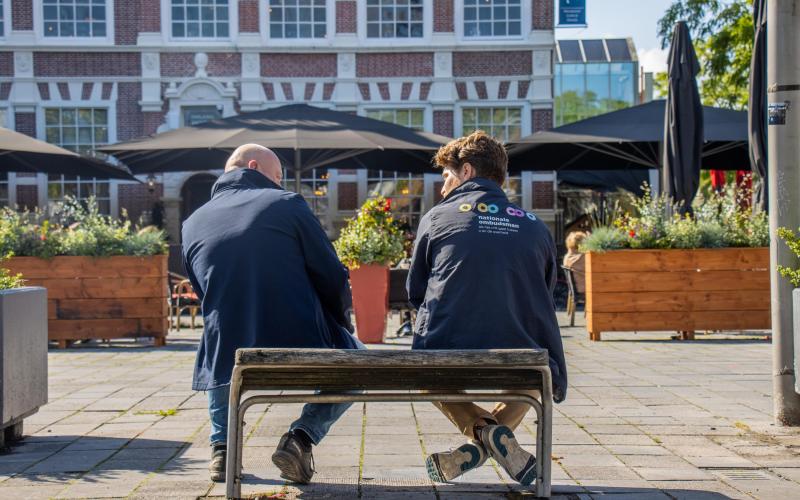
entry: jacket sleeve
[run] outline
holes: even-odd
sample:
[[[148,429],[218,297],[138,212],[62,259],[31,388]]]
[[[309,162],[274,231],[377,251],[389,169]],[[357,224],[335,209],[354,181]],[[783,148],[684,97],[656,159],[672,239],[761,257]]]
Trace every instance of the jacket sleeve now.
[[[429,214],[422,218],[420,222],[411,259],[411,263],[407,280],[406,286],[410,303],[418,310],[424,300],[432,265],[430,251],[430,231],[431,227]]]
[[[545,267],[545,278],[551,296],[553,296],[556,287],[558,276],[558,272],[559,268],[557,264],[555,243],[549,231],[545,231],[547,235],[547,243],[546,247],[547,251]]]
[[[354,331],[350,318],[352,303],[348,270],[340,261],[327,235],[318,220],[302,197],[298,195],[292,198],[298,237],[303,253],[307,272],[325,310],[340,325],[344,327],[350,332]]]

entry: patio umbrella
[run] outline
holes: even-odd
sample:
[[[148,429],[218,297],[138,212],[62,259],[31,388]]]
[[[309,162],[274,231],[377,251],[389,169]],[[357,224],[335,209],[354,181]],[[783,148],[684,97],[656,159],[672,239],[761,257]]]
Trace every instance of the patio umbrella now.
[[[76,153],[6,128],[0,128],[0,172],[23,172],[74,175],[79,175],[83,177],[109,178],[131,180],[137,180],[124,169],[114,166],[101,160],[82,156]]]
[[[298,191],[302,172],[321,167],[364,168],[416,172],[432,171],[430,163],[431,153],[447,142],[449,138],[353,114],[301,104],[295,104],[244,114],[169,131],[150,137],[103,147],[99,150],[112,154],[127,165],[134,174],[161,172],[205,170],[222,167],[231,151],[244,143],[255,143],[270,148],[280,157],[284,165],[294,172]]]
[[[753,50],[751,61],[749,82],[748,123],[749,147],[750,159],[752,172],[757,180],[754,202],[764,210],[767,206],[767,134],[765,122],[766,112],[765,108],[766,98],[766,53],[767,33],[766,0],[755,0],[753,6],[754,26],[755,30]]]
[[[675,26],[668,61],[668,96],[665,114],[662,178],[665,192],[677,202],[683,202],[682,212],[689,211],[699,185],[704,134],[703,129],[703,110],[698,90],[696,78],[700,68],[691,40],[688,28],[684,21],[678,21]]]
[[[511,171],[532,170],[563,171],[636,169],[658,169],[661,165],[660,149],[664,134],[666,100],[656,100],[647,103],[600,115],[530,135],[509,144],[509,167]],[[735,170],[746,168],[749,163],[747,144],[747,112],[703,106],[704,140],[702,155],[702,168],[709,169]]]

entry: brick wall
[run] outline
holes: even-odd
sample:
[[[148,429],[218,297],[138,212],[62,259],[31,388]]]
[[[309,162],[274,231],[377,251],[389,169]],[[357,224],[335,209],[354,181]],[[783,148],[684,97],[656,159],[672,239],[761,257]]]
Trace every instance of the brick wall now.
[[[141,99],[141,84],[138,82],[118,82],[117,117],[117,141],[124,141],[139,137],[143,135],[143,116],[138,103]]]
[[[453,111],[447,110],[435,110],[433,113],[433,129],[434,133],[450,137],[454,136],[453,125]]]
[[[36,117],[35,113],[15,113],[15,127],[16,131],[23,133],[32,137],[36,137]]]
[[[354,210],[358,209],[358,187],[357,183],[351,182],[341,182],[337,184],[338,196],[338,210],[342,211],[347,210]]]
[[[356,76],[368,78],[372,77],[433,76],[433,53],[362,53],[356,55]]]
[[[12,85],[12,83],[10,82],[4,82],[0,83],[0,100],[7,100],[9,97]],[[1,124],[0,122],[0,126],[3,126],[2,122]]]
[[[553,111],[550,109],[533,109],[532,114],[531,126],[533,132],[549,129],[553,127]]]
[[[141,72],[139,53],[116,52],[35,52],[34,57],[34,75],[42,77],[60,76],[71,77],[116,76],[139,76]]]
[[[357,2],[348,0],[338,0],[336,3],[335,15],[336,13],[336,33],[356,33],[357,29]]]
[[[0,76],[14,76],[13,52],[0,52]]]
[[[434,7],[434,32],[454,32],[454,0],[434,0],[433,9]]]
[[[151,192],[146,184],[120,184],[118,187],[118,199],[120,212],[125,209],[130,220],[137,222],[144,212],[151,212],[155,203],[159,201],[163,195],[163,185],[158,183],[154,186],[154,190]]]
[[[533,199],[532,205],[533,209],[554,209],[555,199],[553,185],[553,181],[533,181],[532,185]]]
[[[145,136],[155,134],[159,126],[165,121],[164,118],[165,113],[161,112],[142,112],[142,131],[141,135]]]
[[[139,26],[139,17],[141,13],[139,2],[130,1],[114,2],[114,19],[115,25],[114,32],[116,45],[135,45],[137,41]]]
[[[11,5],[12,9],[12,30],[33,30],[33,0],[13,0]]]
[[[481,52],[453,52],[453,75],[457,77],[486,76],[522,75],[530,75],[532,71],[531,51],[483,51]]]
[[[193,76],[196,71],[196,67],[194,63],[195,52],[170,52],[160,54],[160,67],[162,76],[171,77],[186,77]],[[206,70],[209,76],[239,76],[241,73],[241,55],[237,53],[208,53],[208,63]]]
[[[315,54],[296,54],[262,53],[260,58],[261,62],[261,75],[268,77],[298,77],[302,78],[321,77],[335,77],[337,74],[337,58],[336,54],[323,53]]]
[[[161,5],[160,0],[139,0],[140,10],[138,14],[139,26],[139,32],[161,32]]]
[[[18,207],[21,209],[26,209],[33,210],[38,207],[38,187],[35,185],[18,185],[16,188],[17,192],[16,193],[17,198],[16,202]]]
[[[532,29],[550,30],[554,29],[554,0],[533,0],[532,5]]]
[[[239,31],[243,33],[255,33],[259,32],[259,13],[258,0],[240,0],[238,12],[239,20]]]

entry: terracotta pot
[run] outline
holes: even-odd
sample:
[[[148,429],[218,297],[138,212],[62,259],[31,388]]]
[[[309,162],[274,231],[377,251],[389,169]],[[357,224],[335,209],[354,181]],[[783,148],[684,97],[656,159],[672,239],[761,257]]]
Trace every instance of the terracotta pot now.
[[[363,265],[356,269],[350,271],[350,278],[356,321],[356,332],[359,339],[364,343],[382,343],[385,329],[388,310],[389,267],[380,265]]]

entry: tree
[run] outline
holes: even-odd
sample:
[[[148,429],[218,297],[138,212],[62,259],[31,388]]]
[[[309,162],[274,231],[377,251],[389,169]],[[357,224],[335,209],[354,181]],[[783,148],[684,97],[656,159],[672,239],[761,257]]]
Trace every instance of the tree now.
[[[658,34],[663,48],[667,48],[670,43],[675,22],[682,20],[686,21],[692,35],[693,41],[702,69],[700,80],[700,93],[705,104],[735,109],[745,109],[748,101],[748,80],[754,33],[752,14],[752,0],[675,0],[659,21]]]

